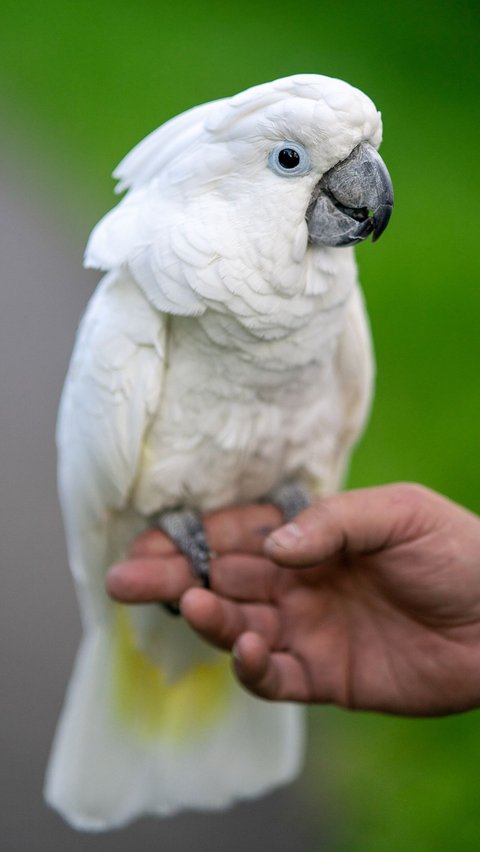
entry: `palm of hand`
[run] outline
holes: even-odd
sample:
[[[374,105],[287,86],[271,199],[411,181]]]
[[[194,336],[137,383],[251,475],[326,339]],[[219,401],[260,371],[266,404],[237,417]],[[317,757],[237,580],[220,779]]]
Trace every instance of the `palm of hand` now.
[[[439,698],[446,713],[458,705],[457,696],[464,680],[466,665],[472,672],[472,681],[480,660],[480,653],[474,649],[480,638],[479,612],[472,613],[461,574],[457,578],[460,588],[453,589],[446,556],[440,553],[427,564],[416,547],[405,545],[375,554],[351,557],[342,552],[321,565],[297,570],[283,569],[274,602],[271,628],[273,665],[257,688],[268,698],[272,689],[284,693],[283,697],[302,701],[332,702],[347,707],[420,715],[428,714],[435,694],[435,713],[439,712]]]

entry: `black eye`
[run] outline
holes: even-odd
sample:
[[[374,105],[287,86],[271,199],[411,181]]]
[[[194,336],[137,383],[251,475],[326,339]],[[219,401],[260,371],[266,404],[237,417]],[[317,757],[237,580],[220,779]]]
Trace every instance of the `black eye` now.
[[[278,161],[281,166],[286,169],[291,169],[295,168],[299,165],[300,161],[300,156],[298,152],[292,148],[284,148],[279,151],[278,155]]]
[[[307,151],[304,146],[297,142],[286,140],[276,145],[269,155],[268,164],[271,170],[279,175],[292,177],[306,174],[310,169],[310,159]]]

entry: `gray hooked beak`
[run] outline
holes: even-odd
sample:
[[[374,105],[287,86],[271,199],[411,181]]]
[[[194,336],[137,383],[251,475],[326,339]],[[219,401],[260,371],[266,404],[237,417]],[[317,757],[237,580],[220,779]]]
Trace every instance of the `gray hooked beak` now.
[[[393,187],[387,168],[374,147],[366,143],[360,143],[346,159],[340,162],[324,174],[314,190],[306,215],[310,241],[315,244],[327,246],[348,246],[364,241],[371,233],[373,242],[379,238],[387,226],[392,212],[393,204]]]

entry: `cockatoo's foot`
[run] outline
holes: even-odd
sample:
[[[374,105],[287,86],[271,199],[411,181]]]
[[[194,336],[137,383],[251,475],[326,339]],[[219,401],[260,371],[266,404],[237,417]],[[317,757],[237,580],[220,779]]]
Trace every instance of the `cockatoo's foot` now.
[[[289,521],[310,505],[311,498],[307,488],[299,480],[290,480],[283,483],[270,491],[265,498],[265,502],[272,502],[281,511],[285,521]]]
[[[209,588],[209,562],[211,553],[200,517],[194,511],[187,509],[180,509],[161,512],[153,518],[153,524],[167,534],[189,561],[193,575],[199,578],[205,588]],[[278,507],[286,521],[290,520],[310,504],[310,496],[306,487],[298,481],[288,480],[275,488],[264,497],[264,502],[271,502]],[[170,613],[174,615],[180,615],[179,606],[175,603],[169,603],[163,602],[163,606]]]
[[[168,535],[189,561],[193,574],[200,579],[205,588],[209,588],[209,560],[211,554],[200,517],[193,510],[184,509],[164,511],[155,517],[155,525]],[[171,614],[179,615],[179,609],[176,603],[164,603],[165,607]]]

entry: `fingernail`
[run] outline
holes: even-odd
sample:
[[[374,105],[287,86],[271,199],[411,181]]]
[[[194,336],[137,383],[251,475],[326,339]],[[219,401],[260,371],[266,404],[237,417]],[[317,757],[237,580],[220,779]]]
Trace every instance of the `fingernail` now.
[[[274,531],[267,539],[265,543],[265,550],[270,551],[276,550],[279,547],[283,549],[291,549],[297,546],[302,537],[302,532],[299,526],[295,523],[290,523]]]

